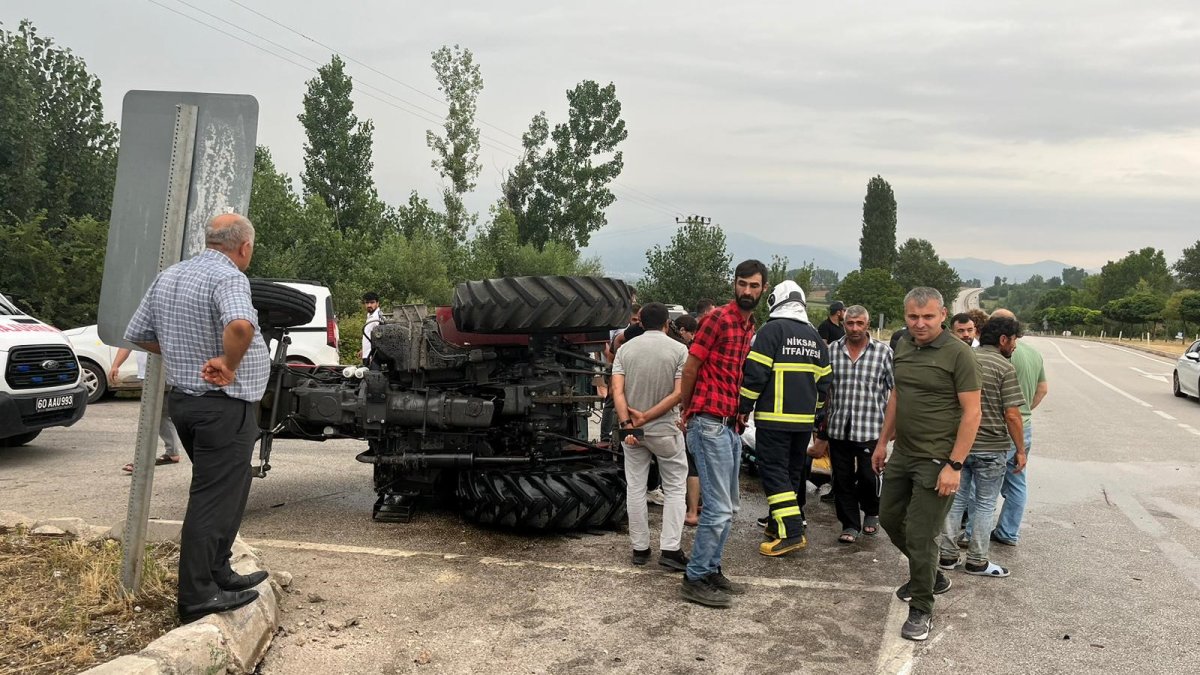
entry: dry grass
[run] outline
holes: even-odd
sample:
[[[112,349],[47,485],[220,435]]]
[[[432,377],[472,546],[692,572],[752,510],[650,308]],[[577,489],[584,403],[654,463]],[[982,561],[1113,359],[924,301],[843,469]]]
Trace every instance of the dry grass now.
[[[169,543],[147,546],[142,589],[136,596],[126,596],[120,584],[121,550],[119,542],[107,541],[85,544],[66,539],[27,536],[23,530],[0,535],[0,639],[0,673],[41,674],[76,672],[122,655],[136,652],[176,625],[175,600],[177,577],[178,547]]]
[[[1189,337],[1186,342],[1154,340],[1148,342],[1141,340],[1118,340],[1115,338],[1103,338],[1087,337],[1085,339],[1129,347],[1139,347],[1152,349],[1179,356],[1183,354],[1185,349],[1192,343],[1193,339]]]

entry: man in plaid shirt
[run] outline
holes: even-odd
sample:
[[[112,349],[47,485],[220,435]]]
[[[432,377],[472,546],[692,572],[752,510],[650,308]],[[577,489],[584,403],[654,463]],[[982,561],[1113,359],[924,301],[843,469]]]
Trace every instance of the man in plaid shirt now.
[[[681,595],[686,600],[714,607],[729,607],[732,603],[730,595],[744,592],[723,575],[721,568],[722,551],[731,529],[733,505],[738,484],[741,450],[740,428],[746,419],[737,415],[743,363],[749,350],[753,333],[752,313],[767,289],[767,268],[759,260],[748,260],[738,264],[734,274],[734,301],[711,313],[701,324],[690,347],[681,382],[681,404],[688,445],[692,452],[700,479],[703,505],[690,559],[682,582]]]
[[[854,543],[860,532],[873,536],[878,532],[879,496],[879,479],[871,466],[871,455],[877,444],[890,392],[894,388],[893,353],[888,345],[871,337],[869,313],[862,305],[846,308],[843,323],[847,334],[831,344],[832,386],[825,428],[818,431],[818,438],[828,442],[833,480],[836,513],[843,529],[837,541],[847,544]]]

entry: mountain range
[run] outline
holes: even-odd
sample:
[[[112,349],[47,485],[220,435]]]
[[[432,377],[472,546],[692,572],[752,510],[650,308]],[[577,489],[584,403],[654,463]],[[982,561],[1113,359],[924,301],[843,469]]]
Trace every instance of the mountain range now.
[[[858,268],[857,246],[854,251],[836,251],[826,248],[801,244],[781,244],[768,242],[745,233],[726,231],[726,245],[735,262],[750,258],[756,258],[768,263],[773,255],[785,256],[794,269],[809,261],[819,268],[830,269],[842,276]],[[583,251],[584,256],[600,258],[606,274],[631,281],[641,277],[646,264],[645,252],[656,245],[667,246],[670,242],[671,232],[657,228],[650,230],[621,231],[618,237],[602,230]],[[1063,269],[1071,265],[1053,260],[1046,260],[1032,263],[1012,264],[977,258],[952,258],[946,260],[959,274],[962,279],[979,279],[986,287],[997,276],[1007,279],[1009,283],[1021,283],[1036,274],[1048,279],[1062,274]]]

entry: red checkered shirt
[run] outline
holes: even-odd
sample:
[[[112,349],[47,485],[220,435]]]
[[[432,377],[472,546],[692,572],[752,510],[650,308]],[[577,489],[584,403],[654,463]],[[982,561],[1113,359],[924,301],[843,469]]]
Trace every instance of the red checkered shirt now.
[[[689,415],[704,413],[722,417],[737,416],[743,363],[750,349],[754,328],[752,320],[743,319],[736,302],[732,302],[711,313],[699,326],[688,353],[701,361],[688,412]]]

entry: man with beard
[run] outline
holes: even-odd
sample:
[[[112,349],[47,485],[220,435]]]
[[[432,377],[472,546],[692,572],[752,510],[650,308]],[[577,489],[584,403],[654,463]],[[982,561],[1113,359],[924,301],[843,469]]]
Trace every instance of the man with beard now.
[[[845,304],[839,301],[836,301],[829,305],[828,312],[828,317],[825,321],[821,323],[818,329],[818,333],[827,344],[831,344],[845,335],[845,329],[843,324],[845,315]]]
[[[806,547],[803,516],[797,491],[804,489],[808,445],[818,411],[823,405],[829,383],[829,354],[824,341],[807,319],[805,294],[796,282],[787,279],[769,295],[770,317],[758,333],[745,362],[738,412],[745,416],[753,410],[756,432],[755,449],[759,459],[759,472],[770,510],[766,541],[760,545],[760,554],[774,558]]]
[[[722,575],[721,563],[723,549],[730,532],[741,457],[740,428],[746,419],[737,415],[742,364],[749,350],[753,333],[752,313],[766,289],[767,267],[759,260],[747,260],[736,266],[733,287],[735,300],[710,314],[700,325],[690,346],[681,381],[682,409],[688,447],[692,450],[701,482],[703,505],[690,559],[681,587],[681,596],[686,600],[713,607],[727,607],[732,604],[731,595],[745,592]]]
[[[825,428],[817,434],[828,440],[837,516],[843,528],[837,540],[845,544],[855,543],[860,532],[869,535],[876,535],[879,521],[879,480],[871,466],[871,455],[879,439],[889,395],[894,386],[892,350],[884,343],[871,337],[869,312],[862,305],[847,307],[844,323],[847,335],[830,346],[832,381]]]

